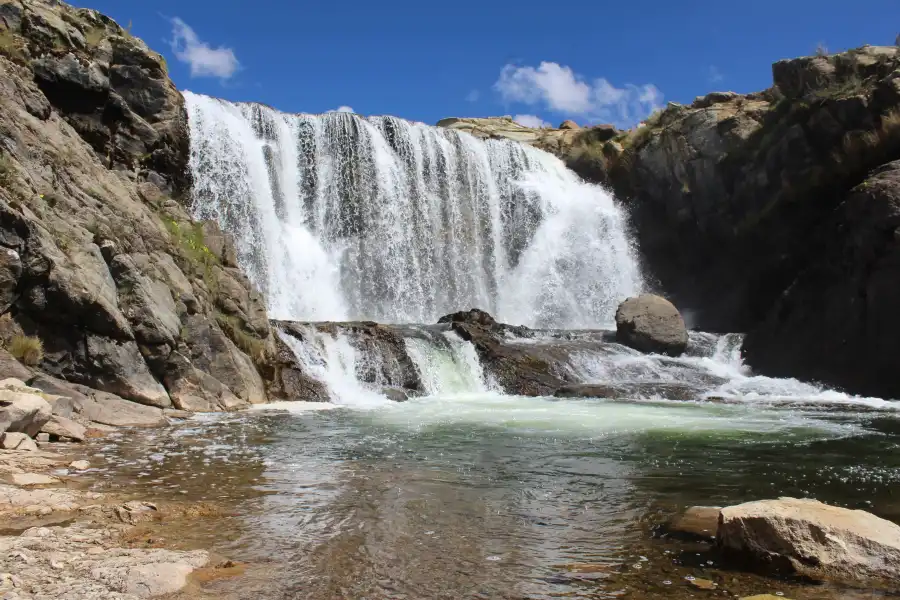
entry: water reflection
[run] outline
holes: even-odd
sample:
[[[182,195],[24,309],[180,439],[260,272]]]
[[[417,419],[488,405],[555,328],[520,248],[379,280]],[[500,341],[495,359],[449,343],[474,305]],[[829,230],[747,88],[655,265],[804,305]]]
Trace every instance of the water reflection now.
[[[496,415],[480,426],[474,418],[421,420],[416,407],[391,415],[340,410],[295,414],[263,412],[205,418],[156,432],[136,431],[98,447],[107,461],[106,485],[143,496],[220,502],[232,517],[181,531],[189,542],[265,568],[244,578],[214,583],[206,592],[220,598],[349,599],[374,598],[598,598],[603,597],[676,598],[696,592],[684,576],[721,578],[721,588],[746,595],[774,591],[773,582],[753,575],[720,571],[694,557],[706,550],[652,537],[652,525],[682,507],[695,504],[725,504],[781,495],[812,496],[831,503],[863,508],[896,520],[899,506],[890,492],[900,475],[899,437],[883,422],[892,416],[776,410],[717,427],[736,414],[720,407],[642,407],[623,416],[609,413],[592,427],[537,419],[534,405],[523,420],[499,423]],[[824,586],[809,588],[779,582],[780,589],[803,598],[844,598],[851,592]]]

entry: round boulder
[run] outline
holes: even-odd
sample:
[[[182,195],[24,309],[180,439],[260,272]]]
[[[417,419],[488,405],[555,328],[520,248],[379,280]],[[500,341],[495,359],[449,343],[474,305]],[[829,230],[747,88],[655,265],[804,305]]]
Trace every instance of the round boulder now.
[[[559,129],[563,129],[574,130],[580,129],[580,126],[572,120],[565,120],[560,124]]]
[[[616,340],[622,344],[643,352],[666,354],[672,356],[677,356],[683,353],[688,343],[688,334],[682,317],[673,304],[659,296],[647,294],[626,299],[618,307],[615,318],[617,327]]]

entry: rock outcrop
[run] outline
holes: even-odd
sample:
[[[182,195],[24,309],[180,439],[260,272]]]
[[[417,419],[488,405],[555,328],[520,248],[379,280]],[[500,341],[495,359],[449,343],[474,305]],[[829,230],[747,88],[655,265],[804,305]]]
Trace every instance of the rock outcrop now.
[[[5,323],[0,332],[4,344],[16,338],[39,339],[42,345],[38,371],[144,405],[149,409],[227,410],[266,401],[268,393],[279,394],[274,361],[278,346],[267,321],[263,299],[237,267],[233,242],[212,223],[193,223],[184,205],[190,186],[187,118],[183,98],[168,77],[164,59],[113,21],[93,10],[74,8],[55,0],[0,1],[0,310]],[[18,366],[15,375],[28,379]]]
[[[692,316],[692,326],[707,331],[748,331],[746,358],[753,368],[767,374],[813,379],[862,393],[900,398],[900,389],[886,357],[896,355],[892,340],[900,330],[889,309],[893,264],[892,161],[900,159],[900,47],[863,47],[842,53],[780,61],[773,66],[773,87],[758,93],[713,92],[687,105],[671,103],[634,129],[620,132],[603,128],[515,131],[515,138],[555,153],[584,178],[610,187],[628,207],[644,261],[655,286]],[[473,120],[488,137],[506,135],[509,125],[490,127],[491,119]]]
[[[747,334],[743,347],[746,360],[765,373],[827,382],[859,393],[890,398],[900,398],[900,379],[897,375],[897,358],[900,354],[900,238],[900,161],[895,161],[877,169],[861,184],[855,187],[832,215],[822,232],[828,243],[782,294],[762,321]]]
[[[684,352],[688,343],[688,335],[682,316],[671,302],[662,297],[650,294],[646,294],[636,297],[628,298],[620,304],[616,312],[615,319],[617,328],[616,339],[621,343],[642,352],[658,353],[678,356]]]
[[[896,586],[900,579],[900,526],[864,511],[839,508],[808,499],[781,498],[747,503],[721,509],[716,537],[717,544],[724,550],[755,560],[777,572],[795,573],[817,579],[833,580],[857,585],[866,583]]]

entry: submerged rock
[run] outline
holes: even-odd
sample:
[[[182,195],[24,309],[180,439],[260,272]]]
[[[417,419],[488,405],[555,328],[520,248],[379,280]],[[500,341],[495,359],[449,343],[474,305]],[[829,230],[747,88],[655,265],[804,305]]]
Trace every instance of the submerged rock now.
[[[814,500],[787,498],[759,501],[723,508],[720,515],[716,539],[722,549],[756,561],[776,571],[795,573],[813,578],[838,581],[855,584],[864,583],[900,584],[900,526],[864,511],[830,506]]]
[[[721,507],[695,506],[688,508],[685,512],[671,520],[665,527],[666,532],[677,537],[684,537],[699,538],[705,540],[712,540],[716,535]]]
[[[667,382],[631,382],[629,383],[618,383],[600,384],[596,383],[568,385],[557,390],[553,396],[564,398],[594,398],[627,399],[639,398],[645,399],[684,400],[696,400],[702,392],[698,387],[690,384]]]
[[[628,298],[619,305],[615,317],[617,329],[616,338],[622,344],[643,352],[658,353],[678,356],[685,351],[688,341],[688,335],[682,316],[671,302],[659,296],[647,294],[636,297]]]

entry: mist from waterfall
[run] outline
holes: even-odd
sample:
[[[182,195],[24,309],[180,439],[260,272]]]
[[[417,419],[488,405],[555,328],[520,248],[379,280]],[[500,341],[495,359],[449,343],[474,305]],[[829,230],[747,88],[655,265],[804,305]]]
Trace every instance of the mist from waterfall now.
[[[602,188],[584,183],[555,156],[509,140],[480,140],[467,134],[388,117],[363,118],[353,114],[288,115],[257,104],[238,104],[185,92],[191,132],[192,212],[197,219],[213,219],[235,237],[240,265],[267,298],[271,317],[308,321],[368,319],[384,322],[429,323],[446,313],[476,307],[492,312],[501,321],[537,327],[595,327],[611,325],[618,302],[640,291],[642,283],[622,211]]]

